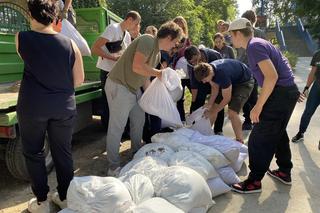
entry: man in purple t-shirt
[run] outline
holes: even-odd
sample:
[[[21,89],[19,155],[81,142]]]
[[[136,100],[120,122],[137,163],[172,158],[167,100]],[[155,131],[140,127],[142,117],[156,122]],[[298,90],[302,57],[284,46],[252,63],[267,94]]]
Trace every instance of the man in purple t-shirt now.
[[[290,146],[286,128],[300,94],[294,80],[294,76],[286,58],[282,55],[280,51],[269,42],[262,39],[253,37],[252,26],[249,20],[245,18],[240,18],[231,23],[229,29],[232,37],[233,43],[236,48],[245,48],[248,56],[248,60],[251,71],[261,89],[257,102],[250,113],[251,120],[255,124],[249,138],[248,146],[249,150],[249,163],[250,173],[248,179],[238,184],[232,186],[233,190],[240,193],[250,193],[261,192],[261,182],[266,172],[272,177],[287,185],[291,185],[291,171],[292,167]],[[276,157],[279,169],[275,170],[268,170],[274,154]]]

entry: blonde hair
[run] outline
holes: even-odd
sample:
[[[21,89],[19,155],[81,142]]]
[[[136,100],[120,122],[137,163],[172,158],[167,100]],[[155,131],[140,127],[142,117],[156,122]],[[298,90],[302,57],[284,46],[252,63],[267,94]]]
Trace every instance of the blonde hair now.
[[[151,25],[147,26],[145,30],[145,34],[149,34],[155,36],[157,35],[158,30],[155,26]]]
[[[188,27],[187,22],[184,17],[180,16],[175,17],[173,20],[173,21],[181,27],[186,38],[187,37],[188,39]]]

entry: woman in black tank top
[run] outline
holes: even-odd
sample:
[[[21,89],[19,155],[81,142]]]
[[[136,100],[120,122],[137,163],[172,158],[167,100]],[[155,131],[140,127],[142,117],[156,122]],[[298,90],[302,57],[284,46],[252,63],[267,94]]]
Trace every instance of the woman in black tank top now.
[[[28,207],[29,212],[49,212],[49,203],[47,200],[47,195],[49,191],[47,180],[47,174],[45,165],[44,144],[44,140],[47,134],[53,160],[56,168],[58,187],[57,186],[58,193],[53,194],[52,200],[62,208],[66,207],[66,194],[69,184],[73,177],[73,163],[71,151],[71,143],[74,120],[76,112],[76,106],[74,88],[82,83],[84,79],[84,75],[82,63],[82,58],[79,50],[72,40],[55,32],[52,27],[52,23],[56,20],[57,14],[56,0],[28,0],[28,6],[31,16],[31,31],[21,32],[17,33],[16,38],[16,43],[17,51],[24,62],[24,71],[18,98],[17,109],[17,116],[19,124],[19,128],[26,164],[30,177],[32,190],[36,197],[30,200]]]

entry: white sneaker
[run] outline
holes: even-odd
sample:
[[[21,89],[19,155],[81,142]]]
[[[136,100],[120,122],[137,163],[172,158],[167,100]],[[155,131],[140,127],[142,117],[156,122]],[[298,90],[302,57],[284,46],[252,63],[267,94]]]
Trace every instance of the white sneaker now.
[[[60,199],[58,192],[56,192],[52,194],[51,198],[52,202],[59,206],[61,209],[67,208],[67,201],[66,199],[62,201]]]
[[[28,206],[28,211],[31,213],[50,213],[50,208],[48,200],[38,203],[36,198],[33,198],[29,201]]]
[[[108,171],[108,176],[114,177],[118,177],[120,173],[121,169],[121,167],[118,167],[115,169],[114,170],[109,168]]]

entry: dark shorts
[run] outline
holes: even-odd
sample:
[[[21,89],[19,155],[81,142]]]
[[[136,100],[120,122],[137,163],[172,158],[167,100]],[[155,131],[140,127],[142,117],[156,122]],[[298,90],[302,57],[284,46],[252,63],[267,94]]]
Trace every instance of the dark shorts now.
[[[248,81],[240,84],[234,85],[232,85],[232,96],[230,102],[228,103],[228,107],[229,109],[238,113],[240,113],[241,110],[248,99],[253,89],[254,85],[254,80],[253,78]],[[215,101],[215,103],[219,104],[222,100],[223,98],[220,90],[218,95]]]

